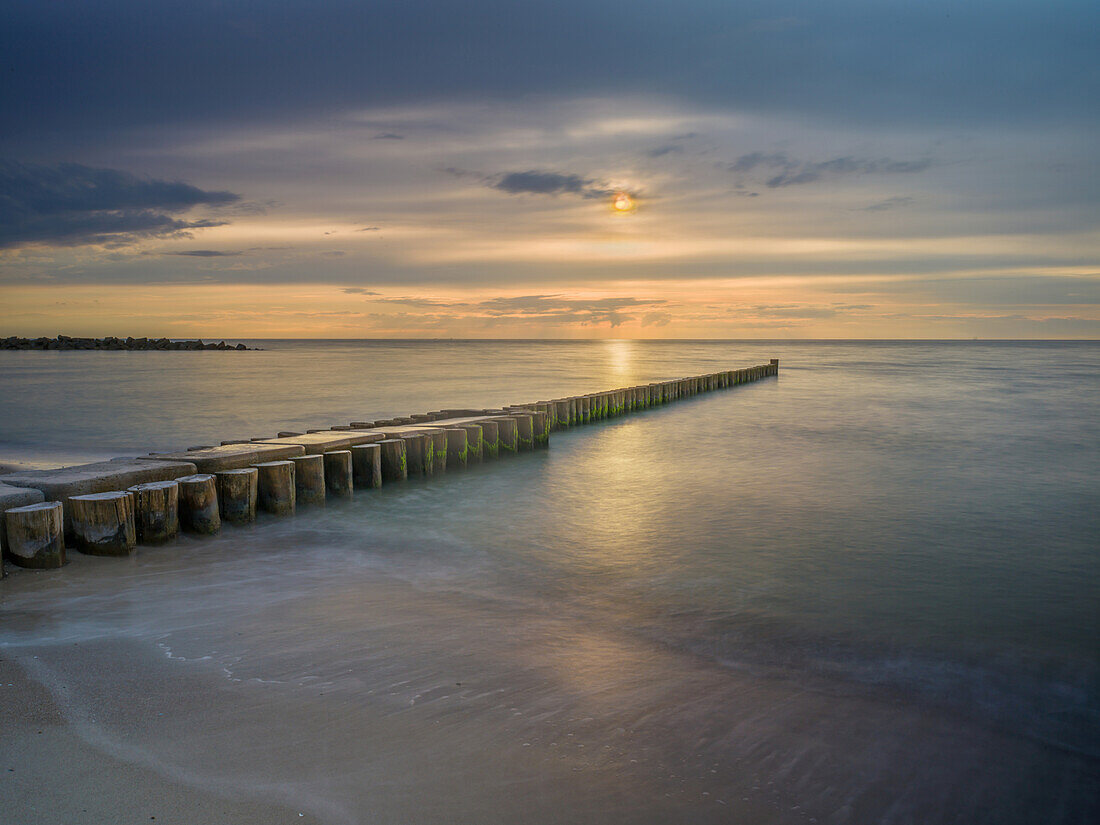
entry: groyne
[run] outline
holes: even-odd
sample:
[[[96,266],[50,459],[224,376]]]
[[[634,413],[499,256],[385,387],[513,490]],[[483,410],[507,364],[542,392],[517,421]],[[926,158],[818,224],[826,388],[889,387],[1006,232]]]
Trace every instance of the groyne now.
[[[141,545],[161,545],[183,532],[200,535],[218,533],[225,524],[251,523],[260,511],[275,516],[291,515],[301,506],[320,506],[389,484],[461,471],[469,466],[514,454],[548,447],[553,432],[591,424],[778,375],[778,361],[766,364],[494,409],[447,409],[376,421],[356,421],[301,433],[283,431],[272,437],[229,441],[51,470],[23,471],[0,476],[0,535],[5,559],[20,567],[42,569],[64,566],[68,547],[93,555],[129,556]]]

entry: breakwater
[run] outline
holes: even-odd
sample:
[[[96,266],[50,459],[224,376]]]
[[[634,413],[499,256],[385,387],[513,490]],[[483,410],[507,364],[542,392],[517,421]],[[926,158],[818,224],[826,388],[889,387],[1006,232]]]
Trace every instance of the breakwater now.
[[[0,476],[0,508],[5,557],[21,568],[55,568],[63,565],[70,546],[88,554],[124,556],[134,553],[138,544],[161,544],[183,531],[202,535],[218,532],[224,523],[249,523],[260,513],[292,515],[299,506],[323,506],[327,501],[414,477],[429,477],[522,451],[548,447],[552,432],[589,424],[777,375],[778,359],[767,364],[495,409],[447,409],[376,421],[359,421],[303,432],[281,431],[274,436],[232,440],[52,470],[26,471]]]
[[[123,338],[112,337],[98,338],[74,337],[59,335],[54,338],[41,337],[35,338],[9,337],[0,340],[0,349],[7,350],[95,350],[122,351],[126,350],[141,351],[147,350],[158,351],[228,350],[241,351],[252,349],[241,343],[234,345],[228,344],[224,341],[206,343],[200,339],[176,341],[165,338],[152,339],[144,337],[138,338],[131,337]]]

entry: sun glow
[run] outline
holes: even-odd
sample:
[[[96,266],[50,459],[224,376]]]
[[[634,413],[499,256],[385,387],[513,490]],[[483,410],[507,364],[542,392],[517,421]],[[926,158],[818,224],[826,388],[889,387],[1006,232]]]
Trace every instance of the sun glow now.
[[[636,208],[636,203],[630,195],[624,192],[620,192],[615,195],[612,204],[613,210],[618,213],[628,213],[633,212]]]

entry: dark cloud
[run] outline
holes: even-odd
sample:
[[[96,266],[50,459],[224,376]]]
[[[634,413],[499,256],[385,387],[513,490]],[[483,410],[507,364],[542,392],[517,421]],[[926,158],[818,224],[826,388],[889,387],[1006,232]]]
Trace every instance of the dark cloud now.
[[[773,168],[794,168],[798,166],[798,162],[791,160],[785,153],[768,153],[756,151],[741,156],[728,166],[731,172],[750,172],[760,167]]]
[[[220,225],[224,222],[207,219],[184,220],[173,216],[201,205],[219,206],[236,202],[240,196],[229,192],[208,191],[180,182],[138,177],[123,171],[65,163],[49,166],[0,160],[0,247],[14,247],[40,244],[70,246],[93,244],[123,245],[144,237],[183,235],[187,230]]]
[[[652,326],[659,327],[666,326],[672,321],[672,317],[671,313],[664,311],[653,311],[643,315],[641,319],[641,327]]]
[[[644,153],[647,157],[654,158],[658,158],[670,154],[683,152],[683,146],[676,144],[667,144],[649,150]]]
[[[400,134],[390,133],[377,134],[370,139],[375,140],[404,140],[405,136]]]
[[[928,158],[915,160],[869,159],[847,156],[816,162],[793,159],[784,153],[771,153],[756,151],[739,157],[726,167],[732,172],[749,174],[758,171],[777,171],[764,180],[766,186],[776,188],[817,182],[823,179],[857,175],[918,173],[927,170],[933,163]]]
[[[913,197],[909,196],[894,196],[871,204],[867,206],[863,207],[861,211],[870,211],[874,212],[881,211],[886,211],[897,208],[911,205],[915,202]]]
[[[752,21],[748,26],[750,31],[763,33],[782,32],[809,25],[810,21],[807,18],[793,17],[766,18]]]
[[[370,296],[378,295],[379,293],[370,290],[362,287],[348,287],[341,290],[345,293],[350,294],[358,294]]]
[[[59,128],[106,135],[134,126],[298,117],[371,106],[460,99],[516,100],[533,94],[588,95],[655,94],[734,111],[809,115],[854,124],[1096,122],[1100,108],[1092,105],[1099,73],[1095,42],[1100,6],[1092,0],[1033,2],[930,0],[920,3],[842,0],[809,5],[802,0],[746,0],[732,4],[701,0],[640,4],[632,0],[576,0],[517,4],[512,0],[405,0],[399,3],[356,3],[349,0],[260,0],[246,5],[215,0],[113,0],[109,2],[10,0],[0,6],[0,45],[5,71],[0,100],[8,135],[34,136]]]
[[[357,232],[361,232],[380,231],[380,227],[376,226],[367,226],[369,227],[364,227],[354,230]]]
[[[184,251],[178,251],[162,253],[167,255],[178,256],[202,257],[206,258],[213,257],[232,257],[244,254],[240,252],[231,252],[211,250],[186,250]]]
[[[505,173],[489,183],[490,187],[512,194],[520,194],[524,193],[553,195],[572,194],[585,198],[602,198],[615,194],[606,185],[593,179],[584,178],[578,175],[530,170],[529,171]]]
[[[644,154],[651,158],[657,158],[674,153],[682,153],[684,149],[680,142],[698,137],[698,133],[692,132],[673,136],[667,144],[649,150]]]

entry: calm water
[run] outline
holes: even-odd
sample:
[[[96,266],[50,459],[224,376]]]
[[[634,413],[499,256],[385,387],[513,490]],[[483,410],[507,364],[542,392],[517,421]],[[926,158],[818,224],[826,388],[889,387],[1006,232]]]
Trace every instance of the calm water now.
[[[141,553],[132,561],[78,558],[61,572],[12,575],[0,588],[0,644],[66,701],[72,721],[95,719],[99,746],[228,795],[268,795],[326,822],[1090,822],[1100,817],[1100,343],[276,342],[259,353],[0,353],[0,458],[97,458],[450,407],[521,402],[781,359],[780,377],[554,436],[549,450],[356,497],[352,502]],[[112,705],[126,689],[112,669],[89,672],[70,657],[74,645],[171,674],[171,682],[211,694],[202,708],[173,707],[170,731],[155,733]],[[189,723],[205,712],[246,737],[198,737]],[[244,765],[264,764],[262,792]]]

